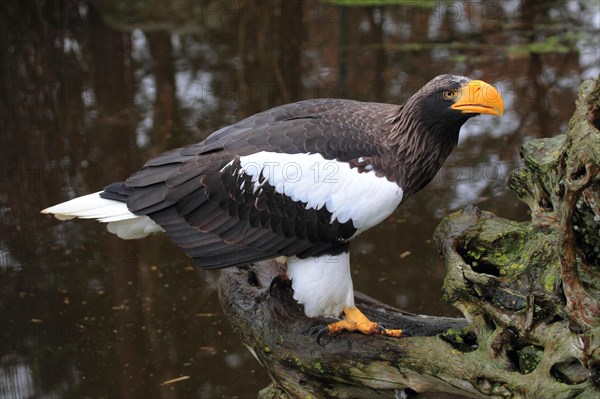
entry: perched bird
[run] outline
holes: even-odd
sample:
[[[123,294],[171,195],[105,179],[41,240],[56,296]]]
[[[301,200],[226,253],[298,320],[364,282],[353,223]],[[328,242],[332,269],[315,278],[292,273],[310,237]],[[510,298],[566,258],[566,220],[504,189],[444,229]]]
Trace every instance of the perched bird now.
[[[441,75],[430,81],[402,105],[362,102],[340,99],[319,99],[302,101],[273,108],[216,131],[202,142],[166,152],[152,159],[125,181],[112,184],[101,191],[74,199],[42,210],[60,219],[89,218],[108,223],[108,230],[124,239],[138,239],[153,233],[164,232],[201,268],[212,269],[243,265],[280,256],[288,257],[287,271],[297,301],[303,305],[307,316],[346,317],[328,325],[326,330],[332,335],[345,330],[372,334],[401,335],[401,330],[382,329],[355,307],[349,257],[349,243],[362,232],[382,222],[405,200],[423,188],[436,174],[457,143],[461,126],[470,118],[479,114],[503,115],[503,102],[497,90],[486,82],[453,75]]]

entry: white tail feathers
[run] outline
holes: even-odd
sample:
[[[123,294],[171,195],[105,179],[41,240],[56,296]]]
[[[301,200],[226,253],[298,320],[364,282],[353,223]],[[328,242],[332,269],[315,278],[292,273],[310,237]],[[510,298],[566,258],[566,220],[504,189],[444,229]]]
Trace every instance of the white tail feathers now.
[[[73,199],[42,210],[41,213],[54,214],[57,219],[66,220],[74,218],[93,219],[103,222],[110,222],[135,218],[139,217],[129,211],[125,203],[107,199],[100,197],[100,192],[95,193],[79,197]]]
[[[73,199],[42,210],[41,212],[47,214],[54,214],[55,217],[61,220],[67,220],[75,218],[92,219],[107,223],[107,229],[112,233],[123,239],[135,239],[145,237],[153,233],[164,232],[164,230],[147,216],[141,216],[131,213],[124,202],[107,199],[100,197],[100,191],[92,194],[79,197]]]

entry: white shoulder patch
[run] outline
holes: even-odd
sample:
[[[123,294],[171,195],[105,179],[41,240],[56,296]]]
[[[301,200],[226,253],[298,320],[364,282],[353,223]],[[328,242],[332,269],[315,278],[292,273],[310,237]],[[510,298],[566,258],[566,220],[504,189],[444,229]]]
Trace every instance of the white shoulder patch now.
[[[402,200],[403,190],[396,184],[378,176],[372,171],[360,173],[345,162],[324,159],[320,154],[291,154],[268,152],[260,152],[252,155],[240,157],[241,166],[245,173],[252,176],[255,192],[260,189],[259,176],[263,176],[266,180],[278,193],[286,195],[295,201],[306,203],[308,208],[320,209],[324,206],[332,215],[332,219],[344,223],[351,219],[358,234],[380,223],[392,213]]]

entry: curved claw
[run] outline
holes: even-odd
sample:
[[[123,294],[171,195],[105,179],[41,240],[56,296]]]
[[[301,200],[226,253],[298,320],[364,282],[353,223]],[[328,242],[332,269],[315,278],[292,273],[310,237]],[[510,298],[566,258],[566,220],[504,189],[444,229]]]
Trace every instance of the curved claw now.
[[[321,338],[329,333],[329,328],[326,326],[318,331],[316,338],[317,344],[324,347],[325,345],[324,346],[321,342]]]
[[[275,290],[281,285],[288,286],[292,283],[291,282],[290,278],[285,273],[281,273],[273,278],[269,286],[269,290],[268,291],[270,296],[274,296],[275,292]]]

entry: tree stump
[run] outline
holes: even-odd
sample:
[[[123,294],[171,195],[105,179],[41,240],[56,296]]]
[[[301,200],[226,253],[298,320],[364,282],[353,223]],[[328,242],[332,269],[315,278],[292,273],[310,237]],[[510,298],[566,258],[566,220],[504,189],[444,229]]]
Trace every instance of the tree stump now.
[[[404,329],[412,335],[400,339],[347,333],[317,343],[316,332],[332,320],[305,317],[301,306],[294,301],[289,286],[269,291],[271,280],[285,270],[276,259],[222,272],[219,289],[223,309],[244,343],[270,375],[274,383],[259,393],[259,398],[395,398],[431,392],[470,398],[600,398],[600,113],[600,79],[586,81],[581,85],[575,113],[570,122],[568,133],[551,138],[529,141],[520,148],[523,165],[509,176],[507,184],[531,209],[531,220],[526,222],[509,221],[471,206],[444,218],[436,230],[434,240],[445,261],[447,269],[443,290],[444,299],[464,313],[464,319],[424,316],[405,313],[356,292],[356,302],[366,315],[390,327]]]

